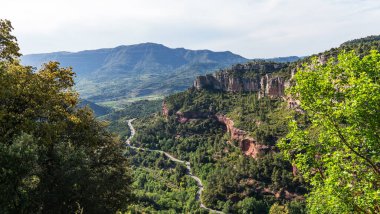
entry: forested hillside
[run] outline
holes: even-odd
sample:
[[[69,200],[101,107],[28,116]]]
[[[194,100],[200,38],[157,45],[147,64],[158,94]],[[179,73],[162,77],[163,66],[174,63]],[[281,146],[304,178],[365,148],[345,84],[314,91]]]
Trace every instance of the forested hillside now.
[[[13,28],[10,21],[0,19],[0,213],[243,213],[299,214],[304,213],[380,213],[380,36],[371,36],[346,42],[340,46],[305,58],[292,57],[250,61],[229,52],[194,51],[183,49],[173,49],[151,43],[75,53],[58,53],[26,57],[22,60],[35,60],[37,68],[22,65],[17,40],[12,34]],[[72,68],[67,66],[71,65],[83,71],[78,74],[78,89],[86,91],[88,100],[81,100],[75,88],[75,74]],[[97,105],[93,101],[112,106],[117,102],[118,108],[110,109]],[[40,66],[39,63],[52,58],[63,62],[48,62]],[[160,99],[161,95],[182,91]],[[192,86],[185,90],[192,78]]]
[[[379,138],[374,135],[367,135],[369,144],[351,144],[347,141],[341,142],[342,147],[335,146],[340,133],[350,139],[350,135],[360,126],[365,126],[366,122],[373,124],[372,130],[377,130],[379,114],[373,111],[373,116],[356,125],[349,118],[355,116],[344,113],[346,109],[344,99],[340,98],[330,110],[342,108],[341,112],[328,114],[344,114],[334,118],[337,122],[336,127],[342,126],[343,133],[337,132],[328,125],[321,123],[317,116],[308,112],[314,105],[308,106],[305,96],[314,97],[313,90],[322,98],[327,95],[323,93],[323,85],[318,85],[320,92],[315,87],[308,88],[309,92],[301,88],[290,94],[286,93],[287,88],[300,87],[306,79],[301,79],[305,69],[315,70],[316,77],[331,68],[335,72],[337,80],[347,73],[351,67],[355,69],[351,72],[361,71],[368,74],[368,82],[356,83],[373,89],[362,88],[363,96],[372,96],[374,100],[371,105],[376,103],[379,81],[378,54],[374,52],[370,57],[370,50],[380,50],[380,41],[375,36],[345,43],[339,47],[292,63],[280,63],[257,61],[239,65],[205,76],[196,78],[194,86],[186,91],[165,98],[161,113],[134,121],[138,133],[133,140],[134,145],[147,148],[164,150],[182,159],[190,161],[194,166],[194,172],[205,182],[205,190],[202,199],[207,206],[228,213],[304,213],[308,211],[314,213],[342,213],[363,212],[374,213],[379,211],[377,195],[379,177],[376,175],[378,168],[373,162],[379,163],[375,154],[379,154],[378,145],[373,147]],[[363,162],[360,171],[371,173],[366,177],[349,179],[351,189],[327,179],[349,180],[338,175],[355,175],[357,170],[355,163]],[[330,163],[343,167],[338,161],[339,159],[348,169],[332,169]],[[313,141],[318,145],[331,149],[326,151],[310,146]],[[316,100],[317,110],[324,112],[323,104]],[[287,124],[293,119],[300,131]],[[364,104],[361,114],[364,118],[368,103]],[[303,129],[305,137],[309,134],[307,141],[298,134]],[[360,192],[361,186],[365,187],[370,195]],[[373,154],[360,155],[364,148]],[[346,151],[346,157],[338,158],[342,151]],[[355,105],[359,108],[361,101],[356,100]],[[325,138],[330,135],[338,138]],[[302,87],[311,87],[310,83]],[[314,79],[316,85],[320,80]],[[281,140],[281,151],[278,146]],[[159,206],[154,208],[162,210]],[[332,88],[339,86],[328,86]]]

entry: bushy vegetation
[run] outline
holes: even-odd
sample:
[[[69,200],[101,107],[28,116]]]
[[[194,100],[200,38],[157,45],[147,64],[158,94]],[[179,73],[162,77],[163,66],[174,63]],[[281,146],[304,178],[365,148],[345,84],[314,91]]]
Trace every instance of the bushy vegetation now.
[[[89,107],[94,113],[96,117],[100,117],[105,115],[111,112],[111,109],[106,107],[100,106],[94,103],[87,100],[81,99],[80,98],[78,105],[80,108]]]
[[[295,120],[290,123],[290,131],[286,138],[281,144],[284,154],[295,163],[303,176],[312,186],[311,192],[307,200],[310,213],[380,213],[380,190],[380,170],[379,166],[380,160],[380,138],[379,134],[380,126],[380,55],[377,51],[373,51],[368,55],[361,58],[353,52],[343,53],[336,58],[332,58],[325,64],[321,64],[316,59],[312,59],[312,65],[297,73],[295,77],[296,83],[290,90],[291,95],[301,101],[301,105],[310,121],[311,125],[298,124]]]
[[[134,197],[135,199],[129,207],[129,211],[134,213],[138,212],[159,213],[203,213],[199,206],[199,203],[196,199],[196,195],[198,188],[194,180],[190,177],[186,176],[187,168],[182,164],[176,163],[170,160],[163,154],[156,152],[137,150],[129,148],[126,153],[129,162],[133,170],[133,177]]]
[[[129,119],[146,117],[147,116],[160,111],[162,103],[162,100],[142,100],[138,101],[124,105],[124,108],[120,110],[115,110],[108,114],[104,116],[97,118],[100,120],[107,121],[108,124],[107,129],[111,132],[117,134],[120,139],[124,141],[130,134],[130,131],[127,122]]]
[[[262,102],[263,108],[271,109],[270,105],[277,106],[275,100],[258,101],[255,94],[228,94],[215,92],[190,90],[186,92],[168,97],[165,101],[166,105],[170,107],[172,111],[176,112],[175,106],[182,111],[205,112],[210,113],[186,123],[179,123],[175,115],[165,118],[160,115],[155,115],[144,119],[140,119],[134,122],[135,126],[138,131],[133,141],[133,145],[154,149],[164,150],[182,159],[190,161],[193,166],[194,173],[204,181],[205,189],[202,199],[205,204],[213,208],[230,212],[248,213],[252,212],[257,213],[268,212],[272,204],[276,202],[283,204],[290,203],[286,199],[274,197],[274,193],[288,191],[300,196],[305,193],[305,187],[301,179],[292,175],[292,167],[289,162],[285,161],[282,155],[277,153],[270,153],[256,160],[243,154],[239,148],[235,146],[233,142],[227,143],[230,139],[223,125],[214,118],[213,114],[219,112],[227,112],[233,109],[238,105],[248,102]],[[263,114],[268,115],[270,111],[264,111]],[[251,108],[250,104],[242,106]],[[301,208],[303,202],[299,201]]]
[[[39,70],[20,65],[18,47],[15,37],[11,35],[12,26],[8,20],[0,20],[0,213],[114,213],[119,210],[126,210],[131,192],[130,188],[131,180],[126,159],[123,155],[122,144],[111,136],[105,129],[104,125],[95,120],[92,112],[87,108],[78,108],[78,95],[73,89],[74,82],[73,78],[74,74],[70,68],[61,68],[57,62],[50,62],[46,64]]]
[[[189,90],[167,97],[165,100],[170,112],[173,113],[178,111],[183,112],[192,112],[193,114],[197,114],[205,118],[212,117],[217,114],[225,115],[234,121],[234,126],[246,131],[260,143],[268,145],[274,145],[278,139],[284,136],[287,132],[287,118],[295,114],[302,119],[303,116],[296,112],[289,111],[286,104],[279,98],[273,99],[266,97],[259,99],[257,93],[228,93],[224,92],[203,90],[199,91],[195,89],[189,89]]]

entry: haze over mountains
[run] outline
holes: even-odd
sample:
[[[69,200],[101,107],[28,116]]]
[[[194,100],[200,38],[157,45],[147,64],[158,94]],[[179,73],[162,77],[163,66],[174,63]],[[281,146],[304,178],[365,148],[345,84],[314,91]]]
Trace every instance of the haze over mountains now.
[[[248,59],[228,51],[222,52],[216,52],[208,50],[190,50],[182,48],[178,48],[172,49],[160,44],[150,43],[143,43],[141,44],[94,50],[89,50],[72,53],[73,52],[60,52],[26,55],[22,57],[22,64],[39,67],[44,63],[50,61],[59,61],[62,66],[72,66],[74,71],[77,73],[76,86],[82,98],[86,99],[99,104],[113,106],[133,100],[140,99],[152,99],[180,91],[184,90],[191,86],[194,77],[239,63],[243,63],[248,61]],[[299,57],[283,57],[271,59],[275,61],[295,61]]]

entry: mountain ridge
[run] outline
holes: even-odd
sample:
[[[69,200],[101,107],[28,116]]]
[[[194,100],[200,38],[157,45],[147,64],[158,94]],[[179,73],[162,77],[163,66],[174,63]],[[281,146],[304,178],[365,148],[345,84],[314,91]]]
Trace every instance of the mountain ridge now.
[[[113,106],[133,100],[159,98],[177,92],[182,91],[190,87],[195,76],[205,74],[212,71],[230,66],[237,63],[243,63],[249,60],[230,51],[216,52],[209,50],[193,50],[182,48],[170,48],[160,44],[148,42],[134,45],[123,45],[112,48],[105,48],[93,50],[87,50],[76,52],[58,52],[26,55],[20,58],[23,64],[38,67],[49,61],[59,61],[63,67],[71,66],[77,75],[76,80],[76,87],[82,98],[98,104],[102,104],[108,106]]]

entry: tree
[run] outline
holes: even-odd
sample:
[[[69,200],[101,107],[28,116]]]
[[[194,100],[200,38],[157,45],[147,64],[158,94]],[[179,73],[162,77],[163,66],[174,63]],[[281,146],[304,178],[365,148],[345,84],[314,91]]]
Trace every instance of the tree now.
[[[12,29],[10,22],[0,20],[0,169],[0,213],[73,213],[78,210],[88,213],[113,213],[119,210],[124,210],[130,198],[130,188],[131,178],[128,172],[128,165],[124,156],[122,144],[106,131],[103,124],[95,120],[92,111],[86,108],[81,109],[77,106],[78,100],[78,95],[72,88],[74,84],[72,68],[61,68],[57,62],[49,62],[37,71],[30,67],[20,65],[18,58],[18,48],[15,38],[9,33]]]
[[[380,107],[380,55],[377,51],[373,51],[368,55],[362,58],[356,56],[354,52],[342,53],[336,58],[332,58],[325,64],[321,64],[315,59],[294,76],[295,85],[290,88],[290,95],[301,102],[301,106],[310,121],[310,125],[301,124],[294,120],[290,124],[290,132],[279,145],[288,159],[295,163],[300,172],[312,186],[311,192],[307,200],[308,209],[312,213],[375,213],[380,212]]]
[[[277,203],[276,203],[272,205],[269,211],[269,214],[288,214],[289,212],[287,207],[282,205],[280,205]]]
[[[10,21],[8,20],[4,20],[0,19],[0,61],[11,61],[22,55],[19,52],[19,48],[17,42],[17,40],[15,36],[11,35],[11,30],[12,32],[13,28]]]

